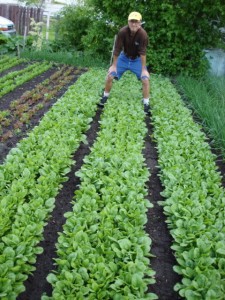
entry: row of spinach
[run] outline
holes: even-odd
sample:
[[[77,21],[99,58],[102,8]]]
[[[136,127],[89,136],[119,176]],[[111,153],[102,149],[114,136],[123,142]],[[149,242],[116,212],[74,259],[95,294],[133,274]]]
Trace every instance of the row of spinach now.
[[[26,61],[25,59],[19,58],[15,56],[11,56],[3,55],[4,56],[0,56],[0,73],[6,70]]]
[[[38,62],[34,63],[32,63],[25,67],[20,70],[10,72],[4,76],[0,77],[0,97],[1,97],[14,90],[19,86],[32,79],[46,71],[51,68],[52,64],[50,63],[42,62],[44,63]]]
[[[84,164],[80,171],[75,174],[81,178],[80,188],[76,193],[73,203],[73,211],[65,214],[67,220],[59,237],[57,245],[58,258],[56,259],[57,269],[56,273],[49,274],[48,280],[53,286],[53,292],[52,297],[43,296],[42,300],[53,299],[94,299],[112,299],[116,300],[127,299],[158,299],[154,293],[147,293],[148,285],[155,282],[154,277],[155,273],[150,267],[150,256],[151,240],[144,229],[147,220],[146,213],[151,204],[145,198],[147,194],[145,184],[149,179],[149,174],[142,151],[147,130],[145,120],[145,116],[141,102],[136,99],[141,99],[140,82],[134,81],[131,74],[122,79],[115,87],[105,108],[100,122],[101,126],[99,134],[92,148],[89,156],[85,158]]]
[[[84,296],[90,299],[101,299],[112,296],[117,299],[156,299],[155,294],[146,294],[147,284],[154,282],[154,273],[149,267],[149,257],[151,241],[144,233],[143,228],[146,221],[145,213],[149,204],[144,200],[146,193],[144,184],[149,175],[142,156],[143,138],[146,133],[143,110],[141,105],[139,84],[126,75],[116,86],[105,109],[101,122],[101,131],[89,157],[78,174],[81,178],[82,184],[74,199],[74,211],[66,214],[67,221],[57,243],[58,254],[56,274],[49,274],[48,279],[53,286],[53,299],[74,298],[70,288],[79,300]],[[174,239],[173,249],[178,263],[174,268],[184,279],[175,287],[185,299],[223,299],[225,292],[224,279],[225,271],[224,226],[224,207],[225,199],[220,177],[215,164],[215,158],[200,127],[193,121],[189,110],[185,107],[175,89],[168,80],[159,76],[151,76],[151,100],[152,120],[159,157],[160,175],[164,188],[162,205],[167,216],[168,226]],[[40,124],[16,148],[11,150],[0,170],[0,298],[5,299],[13,299],[24,290],[23,282],[32,271],[36,256],[42,249],[36,246],[42,238],[43,228],[54,206],[54,199],[72,163],[71,155],[85,138],[84,134],[95,112],[99,94],[105,74],[100,70],[92,70],[82,76],[44,117]],[[50,299],[44,295],[42,299]]]
[[[222,300],[225,294],[225,213],[224,209],[225,203],[225,197],[224,190],[221,185],[221,176],[215,163],[215,157],[212,153],[205,135],[198,124],[194,122],[190,112],[184,105],[176,90],[169,81],[159,76],[152,80],[152,122],[154,126],[154,136],[156,140],[159,157],[160,175],[164,188],[163,195],[166,200],[161,202],[167,217],[167,223],[174,240],[172,248],[175,252],[178,265],[174,267],[175,271],[183,276],[182,282],[176,285],[175,289],[179,291],[180,295],[187,299]]]
[[[81,79],[74,85],[69,88],[67,92],[52,108],[43,118],[38,126],[33,129],[29,134],[27,138],[23,139],[17,146],[10,151],[5,160],[4,164],[0,165],[0,285],[0,299],[14,299],[25,289],[23,283],[34,269],[33,265],[36,260],[36,255],[44,250],[37,246],[43,237],[43,228],[47,221],[49,215],[54,207],[55,198],[63,182],[67,180],[66,173],[70,170],[70,166],[74,163],[71,158],[72,153],[77,149],[81,141],[85,140],[85,133],[95,113],[97,97],[101,83],[97,71],[96,70],[83,75]],[[87,91],[86,86],[91,86],[92,94]]]

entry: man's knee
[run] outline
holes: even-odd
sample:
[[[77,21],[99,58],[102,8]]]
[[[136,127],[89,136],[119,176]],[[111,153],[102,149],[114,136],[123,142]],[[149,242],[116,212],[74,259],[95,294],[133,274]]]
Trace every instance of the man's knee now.
[[[106,79],[107,82],[111,83],[113,81],[114,77],[109,74],[107,74]]]
[[[116,80],[120,79],[119,78],[116,72],[112,72],[109,74],[108,75],[109,78],[110,76],[111,80],[115,79]]]
[[[149,81],[149,77],[148,76],[144,76],[144,79],[143,77],[141,78],[142,84],[143,86],[148,87],[150,85]]]
[[[149,79],[150,77],[146,75],[142,76],[141,75],[141,79],[143,82],[148,81],[149,81]]]

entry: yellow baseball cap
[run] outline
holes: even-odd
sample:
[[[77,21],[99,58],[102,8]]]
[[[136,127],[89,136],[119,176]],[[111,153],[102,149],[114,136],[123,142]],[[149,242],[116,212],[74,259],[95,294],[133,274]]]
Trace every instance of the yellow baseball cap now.
[[[142,17],[140,13],[136,12],[131,12],[128,17],[128,22],[130,20],[134,20],[141,21],[142,19]]]

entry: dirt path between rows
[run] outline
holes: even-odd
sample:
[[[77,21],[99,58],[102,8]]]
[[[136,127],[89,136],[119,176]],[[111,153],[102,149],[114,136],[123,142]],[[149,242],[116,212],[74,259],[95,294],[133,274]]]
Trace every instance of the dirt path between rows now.
[[[179,275],[173,271],[173,266],[177,263],[171,249],[172,241],[170,234],[165,222],[166,218],[163,212],[163,208],[159,206],[158,201],[162,201],[163,199],[160,193],[163,189],[158,175],[159,171],[157,161],[158,157],[157,153],[156,146],[152,139],[153,128],[150,122],[151,117],[147,116],[146,121],[148,132],[145,141],[145,148],[143,152],[145,157],[147,166],[150,170],[150,178],[147,184],[148,188],[148,200],[155,206],[148,210],[148,221],[146,225],[146,230],[149,234],[152,240],[152,249],[151,253],[155,256],[151,260],[151,266],[156,272],[156,284],[149,286],[149,291],[157,294],[160,300],[174,300],[183,299],[172,288],[182,279]]]

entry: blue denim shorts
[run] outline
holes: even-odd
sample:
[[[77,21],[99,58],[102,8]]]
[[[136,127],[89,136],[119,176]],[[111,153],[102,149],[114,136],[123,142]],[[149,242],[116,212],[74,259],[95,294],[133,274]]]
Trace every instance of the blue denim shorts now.
[[[121,52],[118,58],[117,65],[117,74],[110,74],[114,76],[115,76],[116,79],[120,79],[124,72],[129,70],[135,74],[140,81],[141,77],[142,67],[141,61],[141,58],[139,57],[132,59],[128,57],[123,53],[125,52]]]

